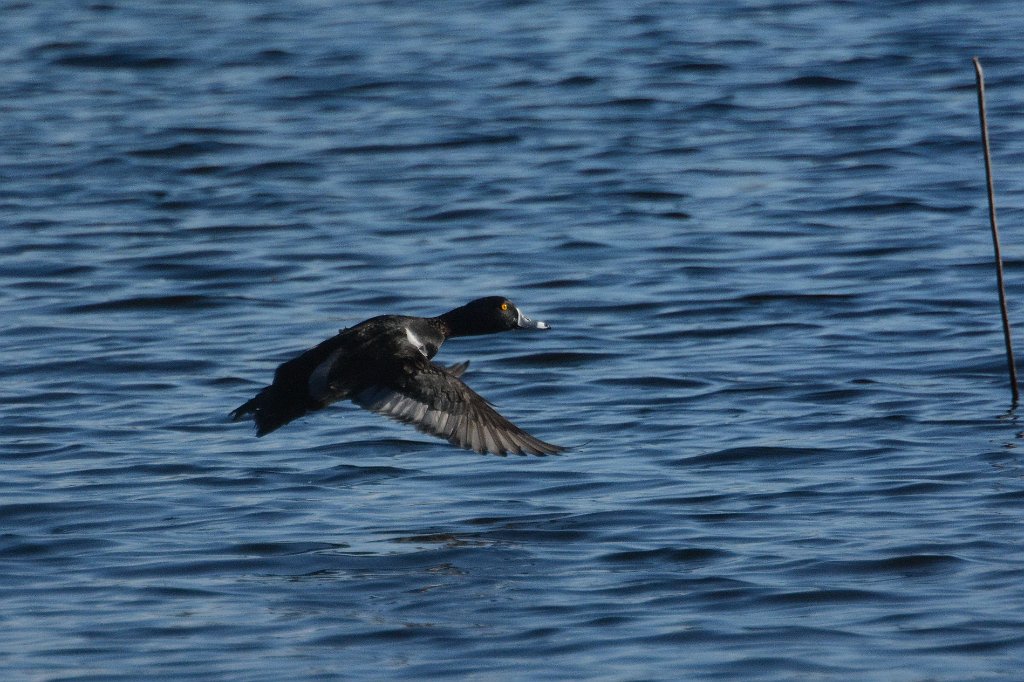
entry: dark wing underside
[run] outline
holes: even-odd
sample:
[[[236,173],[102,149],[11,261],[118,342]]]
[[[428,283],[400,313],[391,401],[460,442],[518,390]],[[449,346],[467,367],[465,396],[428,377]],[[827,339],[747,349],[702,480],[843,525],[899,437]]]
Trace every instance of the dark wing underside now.
[[[364,408],[414,426],[420,431],[446,439],[454,445],[481,453],[546,455],[560,452],[564,448],[537,439],[519,428],[503,417],[482,398],[458,378],[465,369],[464,363],[447,368],[424,361],[416,364],[412,372],[401,373],[385,384],[371,385],[350,396],[353,402]]]

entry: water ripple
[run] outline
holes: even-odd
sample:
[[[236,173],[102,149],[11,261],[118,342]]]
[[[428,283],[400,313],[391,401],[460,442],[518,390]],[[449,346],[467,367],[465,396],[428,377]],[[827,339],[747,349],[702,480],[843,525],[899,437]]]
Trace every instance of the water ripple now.
[[[994,294],[969,56],[983,45],[1011,309],[1024,282],[1014,229],[1020,163],[1021,18],[1018,3],[897,3],[886,9],[852,2],[584,3],[465,2],[436,7],[374,3],[82,3],[55,12],[44,2],[5,5],[0,129],[2,337],[0,523],[0,660],[9,679],[187,678],[272,680],[353,678],[962,680],[1007,678],[1022,659],[1019,539],[1024,503],[1020,418],[1009,402]],[[479,295],[505,293],[552,330],[450,340],[437,361],[473,361],[466,380],[525,429],[572,449],[557,458],[479,457],[347,404],[329,407],[262,439],[226,415],[270,379],[277,364],[344,327],[381,313],[435,315]]]

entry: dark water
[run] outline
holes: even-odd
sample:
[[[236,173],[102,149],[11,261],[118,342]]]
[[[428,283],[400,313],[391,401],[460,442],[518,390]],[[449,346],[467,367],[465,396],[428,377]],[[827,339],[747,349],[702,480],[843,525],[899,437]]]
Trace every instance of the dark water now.
[[[333,678],[1015,680],[1024,664],[1024,477],[1020,415],[1008,411],[970,57],[985,63],[1012,314],[1024,321],[1024,89],[1024,16],[1017,2],[446,3],[328,2],[114,3],[3,3],[0,7],[0,310],[1,316],[0,667],[6,679],[329,679]],[[473,360],[467,380],[531,433],[576,449],[550,458],[481,457],[343,405],[258,440],[225,416],[270,377],[275,364],[342,327],[383,311],[430,315],[489,293],[505,293],[554,331],[451,341],[438,360]]]

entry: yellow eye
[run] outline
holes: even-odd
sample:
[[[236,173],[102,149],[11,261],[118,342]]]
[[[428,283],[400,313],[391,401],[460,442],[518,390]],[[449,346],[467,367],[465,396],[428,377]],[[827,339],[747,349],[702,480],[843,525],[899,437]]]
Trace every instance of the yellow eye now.
[[[501,306],[500,305],[502,311],[507,311],[509,307],[509,304],[507,303],[502,303]]]

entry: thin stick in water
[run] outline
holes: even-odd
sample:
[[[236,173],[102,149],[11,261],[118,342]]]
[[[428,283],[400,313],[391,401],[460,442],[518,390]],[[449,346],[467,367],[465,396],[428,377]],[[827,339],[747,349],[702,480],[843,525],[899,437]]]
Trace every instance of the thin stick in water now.
[[[1012,345],[1011,332],[1007,309],[1000,244],[997,224],[990,149],[985,101],[984,78],[982,67],[978,58],[974,56],[973,61],[976,74],[978,101],[987,184],[990,223],[993,241],[1002,324],[1006,349],[1013,404],[1015,407],[1019,400],[1019,391]]]

